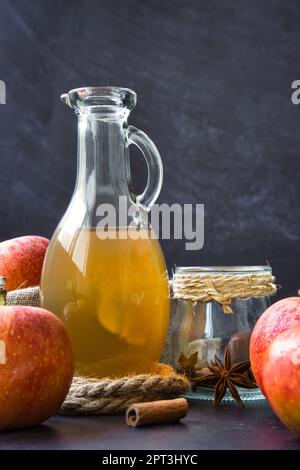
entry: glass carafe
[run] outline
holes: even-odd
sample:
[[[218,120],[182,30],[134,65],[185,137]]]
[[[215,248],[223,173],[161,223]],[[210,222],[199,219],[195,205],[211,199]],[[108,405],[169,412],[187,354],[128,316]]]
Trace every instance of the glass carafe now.
[[[150,371],[161,352],[168,323],[169,309],[169,292],[167,270],[159,243],[149,225],[147,214],[160,192],[162,181],[162,164],[156,147],[146,134],[127,124],[127,119],[136,102],[135,91],[123,88],[107,87],[103,88],[83,88],[72,90],[60,99],[76,111],[78,119],[78,165],[75,189],[69,205],[53,236],[46,255],[41,282],[42,305],[54,313],[65,323],[73,342],[77,372],[83,375],[101,377]],[[133,195],[130,173],[129,144],[136,144],[148,165],[148,176],[146,188],[142,195]]]

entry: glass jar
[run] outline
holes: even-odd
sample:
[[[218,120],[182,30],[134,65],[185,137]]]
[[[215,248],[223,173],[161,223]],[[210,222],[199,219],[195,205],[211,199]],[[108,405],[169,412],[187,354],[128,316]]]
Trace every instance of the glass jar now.
[[[169,330],[162,359],[176,369],[180,369],[179,358],[183,353],[187,358],[197,351],[200,368],[206,368],[208,363],[214,363],[215,355],[222,361],[227,345],[232,363],[249,360],[249,346],[251,333],[259,317],[270,305],[270,295],[256,295],[245,298],[235,298],[232,290],[223,304],[215,300],[207,301],[194,301],[197,284],[203,278],[213,281],[217,277],[220,283],[224,278],[223,289],[223,295],[226,288],[226,283],[229,278],[233,287],[235,281],[252,282],[259,287],[252,292],[257,292],[260,287],[262,292],[276,293],[276,287],[270,266],[221,267],[177,267],[174,275]],[[241,398],[245,400],[263,398],[263,396],[258,389],[244,389],[238,388]],[[213,390],[198,387],[196,392],[190,394],[191,398],[209,399],[213,398]],[[180,278],[184,279],[187,287],[185,298],[175,298],[181,296],[175,284]],[[266,278],[270,280],[269,284],[261,286],[259,281]],[[231,400],[231,395],[226,394],[225,399]]]

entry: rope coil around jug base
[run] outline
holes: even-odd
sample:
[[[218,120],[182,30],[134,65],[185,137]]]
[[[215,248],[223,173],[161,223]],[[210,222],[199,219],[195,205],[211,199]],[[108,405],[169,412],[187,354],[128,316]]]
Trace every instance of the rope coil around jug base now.
[[[190,385],[188,380],[183,376],[178,374],[169,366],[162,364],[157,364],[157,373],[135,375],[113,379],[109,378],[97,379],[81,377],[74,377],[68,394],[60,410],[60,414],[67,415],[92,415],[115,414],[123,413],[132,403],[151,401],[172,398],[185,393],[189,392]]]
[[[68,394],[60,410],[60,414],[67,415],[92,415],[115,414],[123,413],[130,405],[137,402],[141,402],[172,398],[190,391],[190,382],[182,375],[176,373],[171,367],[164,364],[157,363],[149,374],[132,375],[118,378],[105,378],[101,379],[76,376],[74,377]],[[17,305],[40,306],[40,294],[39,287],[32,287],[34,288],[21,289],[7,293],[7,305]]]

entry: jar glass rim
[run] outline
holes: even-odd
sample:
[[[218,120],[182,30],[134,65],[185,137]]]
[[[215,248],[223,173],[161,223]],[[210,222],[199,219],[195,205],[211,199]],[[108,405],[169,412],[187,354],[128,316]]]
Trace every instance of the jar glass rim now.
[[[268,265],[263,265],[259,266],[184,266],[186,267],[179,266],[175,268],[175,274],[190,274],[188,275],[197,274],[217,273],[222,274],[250,274],[255,273],[253,274],[266,273],[272,273],[272,268]]]
[[[78,111],[81,111],[87,108],[92,109],[112,110],[121,109],[126,109],[128,113],[136,106],[137,96],[134,90],[127,88],[114,86],[96,87],[87,86],[73,89],[68,92],[61,95],[61,100],[70,107]]]

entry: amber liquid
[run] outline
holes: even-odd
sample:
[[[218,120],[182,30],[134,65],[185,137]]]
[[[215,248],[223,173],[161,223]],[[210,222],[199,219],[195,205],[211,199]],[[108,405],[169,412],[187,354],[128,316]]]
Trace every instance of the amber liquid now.
[[[55,313],[65,324],[72,338],[75,355],[77,372],[84,375],[101,377],[122,375],[133,372],[137,373],[149,371],[158,359],[162,349],[168,321],[169,309],[169,293],[168,280],[165,263],[158,240],[151,238],[151,232],[143,228],[138,235],[137,231],[133,240],[131,229],[126,228],[114,230],[115,239],[108,238],[103,232],[100,240],[95,229],[85,229],[72,236],[66,232],[57,232],[48,249],[41,283],[43,307]]]

